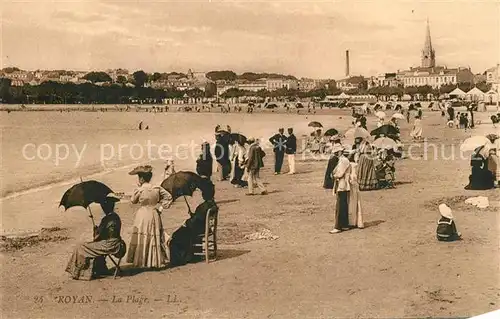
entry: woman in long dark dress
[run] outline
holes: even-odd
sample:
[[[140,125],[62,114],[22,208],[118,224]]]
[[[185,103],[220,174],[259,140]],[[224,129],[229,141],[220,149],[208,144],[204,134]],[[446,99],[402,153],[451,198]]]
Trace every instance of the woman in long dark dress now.
[[[197,207],[195,211],[185,223],[174,232],[169,243],[170,251],[170,265],[175,266],[183,265],[195,260],[194,259],[194,244],[199,243],[199,235],[204,234],[205,230],[206,215],[208,210],[212,208],[218,209],[214,197],[214,188],[207,188],[202,193],[204,202]]]
[[[220,181],[227,181],[231,173],[230,150],[230,133],[225,131],[219,131],[219,127],[216,127],[216,141],[214,153],[217,163],[217,167],[218,177]]]
[[[79,245],[74,251],[66,267],[66,272],[70,273],[73,279],[86,280],[90,280],[97,276],[107,274],[107,269],[104,256],[112,254],[122,258],[125,253],[125,244],[121,238],[121,222],[120,218],[114,211],[115,202],[120,200],[115,194],[109,194],[104,202],[100,203],[105,215],[98,226],[94,230],[94,241]]]
[[[464,189],[471,190],[483,190],[490,189],[494,188],[494,184],[495,176],[489,168],[488,170],[488,164],[489,148],[485,146],[481,146],[476,148],[471,156],[471,174],[469,177],[469,183]]]
[[[332,154],[329,159],[326,170],[324,180],[323,188],[328,189],[333,189],[334,183],[333,176],[332,174],[339,161],[339,157],[335,154]]]
[[[206,142],[204,142],[201,146],[202,151],[199,157],[196,162],[197,164],[196,168],[197,174],[201,176],[202,177],[210,179],[212,175],[213,169],[213,160],[212,155],[210,149],[210,144]]]

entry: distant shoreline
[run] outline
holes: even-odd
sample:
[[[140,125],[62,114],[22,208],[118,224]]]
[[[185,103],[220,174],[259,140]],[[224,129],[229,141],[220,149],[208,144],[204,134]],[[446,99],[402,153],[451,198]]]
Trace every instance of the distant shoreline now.
[[[76,111],[87,112],[110,112],[140,112],[161,113],[177,112],[188,113],[213,113],[224,114],[221,111],[221,105],[227,108],[228,104],[222,104],[219,106],[210,107],[210,104],[23,104],[7,104],[0,104],[0,111],[21,112],[45,112],[49,111],[56,112],[72,112]],[[228,105],[232,108],[229,113],[236,113],[247,114],[247,103],[232,103]],[[273,109],[267,109],[254,107],[253,112],[256,113],[274,113],[272,112],[281,113],[286,112],[286,108],[280,107]],[[289,113],[294,114],[299,110],[302,115],[307,114],[307,108],[290,108]],[[233,109],[236,106],[242,107],[242,110],[238,112]],[[315,107],[315,111],[321,111],[321,107]],[[189,111],[184,110],[185,106],[192,109]],[[199,112],[195,109],[198,107],[201,108]],[[323,108],[323,110],[331,110],[328,108]],[[164,111],[167,106],[169,111]],[[311,114],[313,114],[313,108],[311,108]],[[154,112],[153,109],[158,109],[158,111]]]

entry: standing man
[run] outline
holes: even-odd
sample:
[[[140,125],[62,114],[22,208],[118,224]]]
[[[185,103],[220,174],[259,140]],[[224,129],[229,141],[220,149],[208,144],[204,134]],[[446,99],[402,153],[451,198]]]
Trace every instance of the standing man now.
[[[297,148],[297,141],[295,136],[293,132],[293,128],[288,128],[288,136],[286,142],[286,151],[289,166],[289,170],[288,174],[295,174],[295,156]]]
[[[349,206],[350,184],[351,165],[348,159],[344,155],[344,149],[341,145],[337,145],[332,149],[332,153],[338,157],[338,163],[332,173],[334,180],[334,189],[333,193],[336,198],[335,203],[335,219],[334,228],[329,232],[332,234],[338,233],[349,228]]]
[[[273,151],[275,155],[275,173],[273,174],[277,175],[281,173],[282,163],[283,165],[284,156],[286,148],[287,139],[285,135],[284,134],[284,129],[280,127],[279,132],[279,133],[273,136],[269,139],[270,143],[273,144]]]
[[[247,158],[246,169],[248,173],[248,188],[249,192],[245,195],[255,195],[253,191],[256,185],[261,191],[261,195],[266,195],[267,191],[264,185],[260,179],[260,169],[264,166],[263,159],[266,154],[261,148],[258,142],[255,138],[247,138],[247,142],[251,144],[249,148]]]

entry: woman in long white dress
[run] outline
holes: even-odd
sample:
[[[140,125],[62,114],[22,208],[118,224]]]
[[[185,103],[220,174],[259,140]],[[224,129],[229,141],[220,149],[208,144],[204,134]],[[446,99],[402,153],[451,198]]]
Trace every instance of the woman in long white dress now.
[[[362,215],[361,201],[358,180],[357,172],[358,168],[358,164],[353,160],[350,164],[351,165],[350,178],[349,208],[349,214],[348,212],[349,220],[349,226],[360,228],[364,228],[363,216]]]
[[[139,166],[129,173],[131,175],[138,175],[138,188],[134,190],[131,200],[132,204],[139,204],[140,206],[136,212],[133,227],[131,240],[128,246],[127,262],[132,263],[135,267],[142,268],[159,268],[165,266],[168,260],[166,240],[161,218],[162,211],[170,207],[173,201],[171,195],[161,187],[154,186],[150,183],[152,176],[152,166]]]
[[[415,118],[415,120],[413,128],[410,134],[411,137],[415,140],[421,140],[423,131],[421,120],[421,118],[417,115]]]

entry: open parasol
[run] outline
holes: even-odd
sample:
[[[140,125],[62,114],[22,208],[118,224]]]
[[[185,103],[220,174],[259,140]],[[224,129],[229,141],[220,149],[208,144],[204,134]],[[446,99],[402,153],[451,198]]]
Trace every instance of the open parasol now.
[[[375,114],[375,116],[381,119],[386,117],[386,116],[385,112],[381,111],[377,111]]]
[[[395,127],[391,125],[385,124],[376,129],[372,130],[370,133],[370,135],[375,136],[397,136],[398,133],[399,135],[399,130]]]
[[[328,129],[324,134],[324,136],[334,136],[338,134],[339,132],[334,128],[330,128],[332,129]]]
[[[322,124],[321,123],[316,121],[313,121],[309,123],[308,126],[308,127],[319,128],[323,128]]]
[[[191,210],[185,196],[192,196],[195,190],[199,189],[203,192],[214,192],[214,185],[207,179],[205,179],[193,172],[185,171],[180,171],[171,175],[162,182],[161,185],[165,190],[169,192],[174,200],[175,200],[183,195],[190,212]]]
[[[381,138],[377,138],[372,144],[372,146],[373,146],[380,149],[392,149],[396,150],[398,146],[398,144],[393,139],[386,137],[379,137]]]
[[[352,128],[345,132],[347,133],[344,134],[344,138],[349,140],[353,140],[356,138],[361,138],[366,139],[370,137],[370,133],[365,129],[361,127],[355,127],[357,128]]]
[[[73,186],[65,192],[60,202],[60,207],[64,207],[65,211],[72,207],[82,207],[86,208],[89,212],[89,216],[92,220],[94,227],[95,223],[89,205],[92,203],[98,203],[103,202],[108,194],[113,192],[109,187],[102,183],[94,180],[84,181],[80,183]]]
[[[490,141],[487,137],[483,136],[475,136],[468,138],[462,143],[460,147],[460,151],[465,152],[470,151],[474,151],[477,147],[485,145],[490,143]]]
[[[231,144],[235,144],[233,143],[240,142],[238,143],[243,144],[247,143],[247,137],[239,133],[231,133],[229,143]]]
[[[400,113],[394,113],[392,116],[392,118],[398,119],[402,120],[405,119],[404,115]]]

